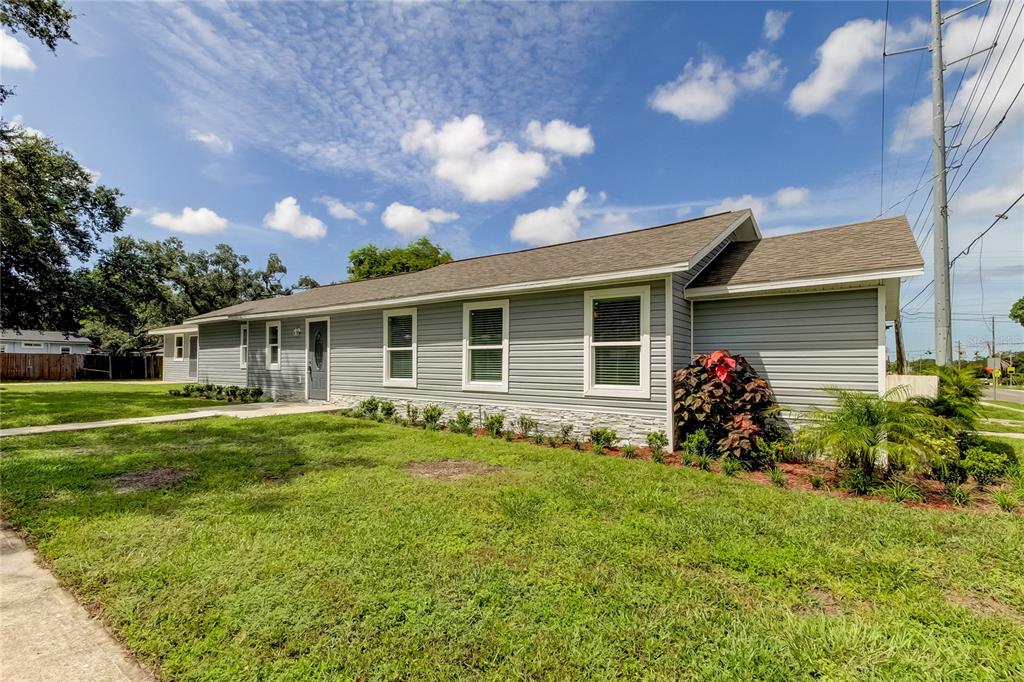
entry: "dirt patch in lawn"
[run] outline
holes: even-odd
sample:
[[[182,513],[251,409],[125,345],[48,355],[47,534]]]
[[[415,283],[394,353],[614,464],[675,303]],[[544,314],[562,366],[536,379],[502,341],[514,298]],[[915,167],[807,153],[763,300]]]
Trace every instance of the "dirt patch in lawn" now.
[[[970,592],[946,591],[946,598],[950,603],[967,609],[981,616],[996,617],[1003,617],[1018,623],[1024,623],[1024,614],[1004,604],[989,596]]]
[[[114,477],[115,492],[122,493],[141,491],[149,491],[171,487],[189,475],[189,471],[173,468],[156,468],[142,471],[124,473]]]
[[[479,462],[462,460],[436,460],[413,463],[405,468],[410,474],[418,478],[426,478],[445,481],[453,481],[462,480],[474,476],[498,473],[504,470],[501,466],[484,464]]]
[[[794,607],[794,612],[800,615],[813,615],[817,614],[832,615],[837,615],[842,612],[842,608],[832,593],[824,589],[816,588],[807,592],[801,603]]]

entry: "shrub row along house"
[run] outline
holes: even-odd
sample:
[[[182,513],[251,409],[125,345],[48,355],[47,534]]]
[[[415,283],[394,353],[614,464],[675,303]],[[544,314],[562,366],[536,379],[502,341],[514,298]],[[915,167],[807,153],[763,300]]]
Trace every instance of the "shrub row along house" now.
[[[741,210],[620,234],[447,263],[421,272],[326,286],[293,295],[239,304],[191,318],[180,326],[151,330],[165,337],[164,380],[259,386],[276,400],[324,400],[351,407],[370,395],[416,405],[439,404],[451,413],[465,409],[479,416],[500,410],[511,418],[526,412],[550,432],[565,422],[583,429],[605,425],[634,443],[653,430],[672,434],[671,375],[695,353],[725,348],[745,356],[771,384],[780,403],[792,411],[827,402],[826,386],[882,392],[885,386],[886,322],[898,314],[900,278],[922,274],[924,265],[906,219],[901,217],[763,239],[751,211]]]

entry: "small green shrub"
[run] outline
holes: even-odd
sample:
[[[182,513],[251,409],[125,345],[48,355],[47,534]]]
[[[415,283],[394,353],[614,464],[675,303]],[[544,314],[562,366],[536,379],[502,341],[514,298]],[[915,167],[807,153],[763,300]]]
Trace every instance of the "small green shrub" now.
[[[551,448],[556,448],[559,446],[559,442],[555,436],[547,436],[546,441],[547,446]]]
[[[543,445],[545,442],[545,437],[543,433],[537,432],[534,437],[534,443],[538,445]]]
[[[784,473],[777,466],[773,466],[768,469],[769,478],[772,484],[781,488],[786,486],[786,479]]]
[[[1005,473],[1008,464],[1006,456],[981,447],[971,447],[965,454],[963,460],[963,467],[975,480],[980,487],[984,487],[996,481]]]
[[[592,428],[589,433],[590,439],[596,450],[599,446],[602,450],[612,446],[617,438],[616,432],[607,428]]]
[[[1009,513],[1015,511],[1018,505],[1018,501],[1015,495],[1007,491],[998,491],[993,494],[993,499],[1001,510]]]
[[[380,400],[372,396],[360,402],[357,406],[357,414],[369,418],[375,417],[378,413],[380,406]]]
[[[664,464],[666,460],[666,454],[664,448],[657,448],[655,449],[651,449],[651,456],[653,462],[660,464]]]
[[[388,400],[386,401],[382,401],[379,406],[379,410],[382,417],[387,420],[393,420],[396,415],[396,406],[392,401]]]
[[[895,502],[917,501],[921,501],[923,497],[919,489],[914,486],[908,484],[900,481],[893,480],[875,488],[872,492],[884,496],[888,497]]]
[[[453,432],[468,435],[473,435],[473,416],[471,412],[459,410],[455,418],[449,422],[449,430]]]
[[[413,426],[417,425],[419,418],[419,408],[411,403],[406,403],[406,418],[409,424]]]
[[[627,444],[622,447],[621,452],[623,457],[627,459],[632,459],[636,458],[637,454],[637,447],[631,444]]]
[[[179,397],[184,395],[182,391],[178,389],[171,389],[167,392],[172,396],[175,397]]]
[[[424,424],[427,430],[439,430],[444,413],[444,409],[440,405],[432,404],[424,407],[422,412]]]
[[[497,412],[485,416],[483,423],[483,427],[488,434],[492,437],[497,438],[501,436],[504,430],[505,416],[503,413]]]
[[[538,421],[535,419],[525,414],[520,414],[515,421],[515,426],[517,431],[524,439],[529,437],[538,427]]]
[[[223,385],[190,383],[185,385],[180,389],[172,389],[168,391],[169,395],[177,397],[191,397],[230,402],[252,402],[258,400],[262,394],[262,389],[255,387],[251,388],[234,385]]]
[[[728,476],[736,476],[743,468],[742,462],[738,459],[730,457],[722,458],[722,469],[724,474]]]
[[[698,429],[688,435],[682,444],[681,450],[687,455],[696,456],[706,455],[712,456],[715,451],[711,441],[706,432],[702,429]]]
[[[560,428],[560,437],[563,444],[569,443],[571,441],[574,428],[572,424],[562,424]]]
[[[710,471],[712,458],[709,454],[693,455],[694,466],[704,471]]]
[[[579,438],[574,438],[571,443],[572,449],[578,451],[582,451],[582,443]]]
[[[966,507],[970,505],[972,501],[972,497],[970,491],[964,485],[956,483],[950,483],[945,486],[947,494],[954,505],[962,507]]]
[[[821,489],[824,484],[824,478],[820,475],[814,475],[810,477],[810,483],[814,489]]]
[[[509,442],[513,441],[514,437],[514,433],[510,430],[506,430],[505,432],[504,430],[503,436],[505,441]]]
[[[842,480],[842,487],[847,490],[857,495],[867,495],[874,487],[876,482],[873,475],[864,471],[860,468],[850,468],[844,472]]]
[[[646,438],[648,445],[652,452],[652,456],[656,452],[663,452],[668,446],[669,441],[667,435],[663,432],[652,432],[648,433]]]

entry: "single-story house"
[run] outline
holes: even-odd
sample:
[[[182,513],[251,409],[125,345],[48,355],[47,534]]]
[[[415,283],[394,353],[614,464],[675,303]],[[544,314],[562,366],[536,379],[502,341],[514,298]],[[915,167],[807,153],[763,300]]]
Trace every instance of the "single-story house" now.
[[[771,384],[780,402],[794,411],[828,401],[824,386],[884,392],[886,360],[886,322],[898,315],[900,278],[923,274],[923,261],[905,216],[763,239],[751,210],[740,210],[619,234],[451,262],[420,272],[325,286],[292,295],[243,303],[193,317],[178,326],[152,330],[165,336],[164,380],[261,386],[273,399],[329,401],[350,407],[369,396],[417,405],[440,404],[449,418],[462,409],[479,416],[501,410],[511,419],[523,412],[539,420],[546,433],[572,423],[581,433],[595,426],[610,426],[623,440],[641,441],[651,430],[672,433],[671,375],[695,354],[725,348],[745,356]]]
[[[20,330],[2,329],[0,333],[0,352],[11,353],[62,354],[90,354],[92,349],[92,342],[88,338],[73,334],[66,334],[62,332],[31,330]]]

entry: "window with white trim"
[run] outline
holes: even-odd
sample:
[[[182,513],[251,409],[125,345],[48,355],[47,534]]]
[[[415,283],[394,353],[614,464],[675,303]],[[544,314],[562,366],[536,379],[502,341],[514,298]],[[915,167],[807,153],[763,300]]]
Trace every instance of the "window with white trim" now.
[[[650,287],[643,286],[591,291],[585,293],[585,395],[650,398]]]
[[[267,324],[266,339],[266,364],[269,369],[280,369],[281,340],[281,322],[271,322]]]
[[[463,345],[463,390],[473,390],[507,392],[508,388],[509,310],[509,302],[506,300],[469,303],[464,304]]]
[[[43,344],[40,342],[31,342],[25,341],[21,343],[24,349],[25,348],[39,349],[43,348]]]
[[[415,308],[384,310],[384,335],[383,342],[384,360],[383,381],[384,385],[407,386],[416,386],[417,342],[417,317]]]
[[[70,346],[61,346],[60,349],[60,353],[63,355],[70,355],[72,350]]]
[[[182,361],[184,357],[184,337],[181,333],[174,336],[174,346],[173,357],[174,361]]]
[[[249,338],[249,327],[247,322],[245,323],[241,323],[240,328],[239,361],[239,367],[244,370],[247,366]]]

